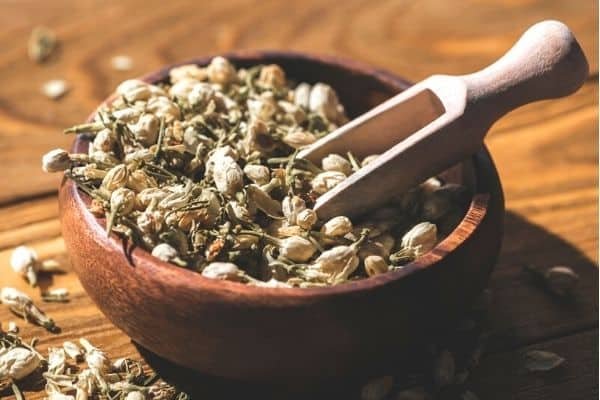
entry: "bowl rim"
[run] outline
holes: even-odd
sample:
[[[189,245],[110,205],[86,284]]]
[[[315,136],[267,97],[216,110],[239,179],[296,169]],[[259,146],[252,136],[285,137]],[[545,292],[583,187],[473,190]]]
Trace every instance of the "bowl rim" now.
[[[123,240],[114,233],[107,237],[104,226],[104,218],[94,216],[88,209],[89,197],[79,190],[73,182],[65,178],[61,184],[61,190],[66,189],[73,201],[72,205],[78,208],[82,215],[82,220],[92,232],[96,241],[103,247],[121,253],[124,258],[136,268],[148,269],[146,277],[193,290],[204,290],[212,292],[233,294],[237,297],[256,298],[300,299],[328,297],[373,290],[434,266],[468,240],[477,230],[487,212],[492,191],[487,189],[480,193],[481,183],[480,170],[474,167],[475,179],[475,191],[465,214],[457,226],[431,250],[400,269],[334,286],[299,288],[275,288],[250,285],[239,282],[206,278],[197,272],[160,260],[141,247],[135,247],[128,256],[124,251]],[[266,63],[274,59],[300,59],[306,62],[321,64],[352,71],[364,75],[369,75],[388,86],[398,87],[402,92],[411,86],[410,82],[385,70],[372,67],[365,63],[336,56],[289,51],[269,50],[250,51],[249,50],[228,52],[198,57],[167,65],[155,71],[134,79],[138,79],[151,83],[164,81],[173,67],[190,64],[205,65],[215,56],[222,56],[229,59],[234,63],[246,60],[264,59]],[[74,152],[86,152],[89,141],[83,140],[83,135],[77,134],[71,147]],[[493,162],[484,145],[481,150],[466,161],[475,164],[479,153],[488,158],[493,169]],[[102,106],[114,100],[114,93],[102,101],[86,120],[91,121]]]

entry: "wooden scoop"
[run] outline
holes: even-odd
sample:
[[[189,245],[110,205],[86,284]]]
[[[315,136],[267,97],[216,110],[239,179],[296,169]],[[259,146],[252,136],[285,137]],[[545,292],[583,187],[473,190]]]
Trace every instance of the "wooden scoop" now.
[[[557,21],[545,21],[532,26],[506,54],[493,64],[476,73],[460,76],[434,75],[415,85],[341,127],[300,152],[298,156],[317,163],[330,153],[345,154],[349,151],[360,158],[373,154],[381,154],[378,158],[356,172],[318,199],[314,208],[322,220],[339,215],[355,216],[377,207],[396,195],[441,172],[476,152],[481,146],[485,135],[493,123],[508,112],[530,102],[566,96],[576,91],[584,82],[588,74],[588,64],[580,46],[567,26]]]

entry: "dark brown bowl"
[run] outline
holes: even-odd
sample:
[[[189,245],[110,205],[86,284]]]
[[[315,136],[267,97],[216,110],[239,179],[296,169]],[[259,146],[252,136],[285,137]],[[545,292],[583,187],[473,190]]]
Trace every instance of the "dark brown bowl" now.
[[[59,194],[62,231],[73,267],[87,292],[109,319],[143,347],[177,364],[189,367],[210,375],[250,381],[275,382],[308,382],[375,372],[393,362],[397,363],[418,339],[428,336],[466,308],[485,287],[501,245],[504,207],[500,182],[489,153],[483,147],[476,155],[446,173],[448,179],[468,185],[474,193],[468,212],[457,228],[431,251],[401,270],[334,287],[302,289],[256,288],[233,282],[209,280],[197,273],[160,261],[141,249],[135,249],[126,256],[124,243],[116,237],[106,238],[103,220],[96,219],[85,207],[89,200],[70,182],[64,180]],[[277,63],[283,67],[291,78],[310,82],[323,81],[334,86],[352,118],[408,87],[408,82],[389,73],[346,60],[285,52],[245,52],[225,55],[238,66],[248,66],[260,63]],[[151,82],[166,80],[170,66],[143,78]],[[84,152],[89,143],[80,137],[74,143],[75,151]],[[202,65],[207,64],[210,57],[190,61]]]

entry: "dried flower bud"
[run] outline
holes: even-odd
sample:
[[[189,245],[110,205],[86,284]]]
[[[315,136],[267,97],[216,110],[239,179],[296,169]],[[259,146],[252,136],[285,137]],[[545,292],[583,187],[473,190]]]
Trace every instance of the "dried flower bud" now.
[[[194,64],[189,64],[173,68],[169,72],[169,76],[172,84],[175,84],[182,80],[189,79],[200,81],[207,79],[207,72],[205,68],[201,68]]]
[[[310,92],[309,103],[309,107],[310,111],[318,113],[325,117],[329,121],[334,122],[338,122],[343,114],[343,109],[334,90],[329,85],[322,83],[317,83],[312,88]]]
[[[51,374],[63,374],[66,364],[66,355],[65,351],[61,348],[48,348],[48,364],[47,371]]]
[[[225,262],[212,262],[205,267],[202,271],[202,276],[212,279],[229,280],[239,280],[241,271],[239,269],[236,264]]]
[[[67,169],[71,166],[71,160],[68,152],[62,149],[54,149],[45,154],[42,159],[42,169],[46,172],[52,173],[53,172],[59,172],[63,171]]]
[[[41,361],[37,354],[24,347],[15,347],[0,356],[0,380],[9,379],[20,380],[28,376],[37,369],[41,362]]]
[[[124,164],[119,164],[108,171],[104,178],[102,182],[102,187],[111,192],[126,185],[129,177],[129,172]]]
[[[131,107],[121,109],[112,111],[112,116],[118,121],[126,123],[131,123],[138,119],[142,111]]]
[[[311,183],[312,188],[315,192],[319,194],[323,194],[330,190],[346,179],[346,175],[342,173],[335,171],[327,171],[317,174],[319,175],[315,176]]]
[[[364,264],[365,270],[369,276],[372,276],[384,273],[389,270],[389,266],[386,262],[384,258],[376,255],[369,255],[364,260]]]
[[[137,169],[129,174],[127,185],[127,187],[131,189],[136,192],[140,192],[146,189],[151,188],[156,188],[158,185],[156,181],[153,177],[149,175],[141,169]]]
[[[111,152],[115,143],[114,133],[109,129],[103,129],[97,133],[93,141],[92,146],[94,150],[105,152]]]
[[[126,394],[128,395],[125,398],[125,400],[145,400],[146,398],[145,394],[143,392],[139,391],[132,391]]]
[[[381,400],[385,398],[391,391],[393,386],[393,378],[390,376],[385,376],[380,378],[374,379],[367,383],[361,390],[361,400]]]
[[[309,109],[309,101],[311,89],[310,85],[306,83],[301,83],[294,89],[294,103],[299,106],[305,109]]]
[[[232,195],[243,188],[243,172],[234,159],[228,156],[222,156],[216,160],[213,172],[213,178],[217,189],[222,193],[228,195]]]
[[[309,132],[299,129],[295,129],[285,134],[282,140],[285,144],[295,149],[299,149],[307,146],[315,142],[317,139],[315,135]]]
[[[19,330],[19,328],[15,322],[14,321],[10,321],[8,324],[7,332],[13,334],[18,334]]]
[[[401,242],[401,247],[409,249],[413,253],[416,258],[426,253],[436,245],[437,241],[437,229],[436,225],[427,222],[423,222],[416,225],[403,236]]]
[[[154,247],[151,254],[156,257],[163,261],[169,262],[175,259],[179,256],[177,250],[168,244],[166,243],[161,243]]]
[[[100,373],[100,374],[104,374],[110,371],[112,367],[112,365],[110,361],[104,352],[97,348],[92,345],[88,340],[84,338],[80,338],[79,342],[85,351],[85,360],[89,368]]]
[[[42,85],[41,92],[48,98],[53,100],[57,100],[67,93],[69,91],[69,87],[68,83],[64,80],[60,79],[53,79],[46,82]]]
[[[232,64],[226,59],[222,57],[214,57],[211,61],[207,68],[207,73],[209,81],[213,83],[217,83],[223,85],[227,85],[232,82],[236,79],[236,71]]]
[[[437,387],[443,387],[453,383],[455,372],[455,361],[453,356],[448,350],[444,350],[438,356],[434,363],[433,378],[434,382]]]
[[[286,83],[286,79],[284,71],[278,65],[273,64],[262,67],[259,77],[257,83],[265,87],[279,88],[283,87]]]
[[[544,275],[547,285],[552,292],[561,296],[568,295],[572,293],[579,280],[579,275],[574,272],[571,268],[564,266],[555,266],[546,271]]]
[[[140,80],[134,79],[123,81],[117,88],[115,92],[119,95],[124,97],[128,102],[132,103],[139,100],[147,100],[151,97],[152,93],[151,89],[147,83]]]
[[[287,219],[288,224],[293,225],[297,225],[297,214],[307,208],[304,200],[298,196],[286,196],[282,202],[282,210],[283,214]]]
[[[68,357],[72,359],[72,360],[76,362],[80,362],[83,358],[84,353],[82,349],[76,344],[72,342],[66,340],[63,344],[63,349]]]
[[[110,202],[111,209],[116,211],[122,215],[127,215],[133,210],[135,203],[136,194],[132,190],[122,187],[120,187],[112,192]]]
[[[39,269],[39,266],[37,258],[37,253],[31,248],[24,246],[19,246],[14,249],[11,255],[10,262],[11,267],[16,273],[25,278],[26,278],[30,285],[35,287],[37,284],[37,273]]]
[[[164,118],[167,123],[171,122],[180,118],[180,110],[178,106],[173,102],[166,97],[154,97],[149,100],[146,107],[147,111],[154,114],[157,118]]]
[[[277,102],[278,107],[284,112],[286,116],[291,118],[296,124],[302,124],[306,119],[306,112],[299,106],[295,104],[283,100]]]
[[[248,164],[244,167],[243,171],[246,176],[257,185],[262,185],[267,184],[270,180],[270,170],[265,166],[252,164]]]
[[[352,164],[348,160],[341,156],[337,154],[330,154],[322,159],[322,169],[325,171],[335,171],[340,172],[347,176],[353,173]]]
[[[258,119],[263,121],[268,122],[277,111],[277,106],[273,97],[264,94],[267,93],[266,91],[260,98],[252,99],[247,99],[247,106],[249,114],[252,119]]]
[[[8,306],[11,311],[29,321],[32,321],[42,326],[51,331],[55,329],[56,327],[53,320],[47,317],[45,313],[34,304],[31,298],[24,293],[16,289],[8,287],[0,288],[0,302]]]
[[[362,160],[361,165],[363,167],[364,167],[375,160],[379,157],[379,154],[374,154],[372,155],[367,156]]]
[[[247,125],[246,135],[243,142],[246,153],[251,153],[256,150],[260,153],[267,153],[275,149],[276,143],[269,133],[269,130],[266,124],[260,119],[254,119]]]
[[[292,261],[301,263],[309,260],[316,251],[316,247],[311,241],[299,236],[292,236],[285,239],[280,240],[279,247],[280,255]]]
[[[315,211],[311,209],[304,209],[297,214],[296,219],[296,224],[306,231],[310,230],[318,220],[318,217]]]
[[[322,233],[328,236],[341,237],[352,231],[353,227],[351,222],[349,218],[344,216],[338,216],[331,219],[324,224],[321,229]]]
[[[281,217],[282,213],[282,204],[275,200],[266,192],[261,188],[253,184],[251,184],[245,187],[248,195],[250,205],[259,209],[269,216],[277,218]]]
[[[44,27],[35,27],[31,33],[28,43],[28,54],[30,59],[36,62],[42,62],[49,58],[56,47],[58,41],[54,32]]]
[[[41,296],[43,301],[48,302],[68,302],[69,298],[69,291],[65,288],[53,288],[55,289],[50,289],[46,291],[42,292]]]
[[[353,246],[336,246],[322,253],[309,268],[310,269],[326,274],[328,283],[334,284],[347,279],[350,274],[355,271],[359,264],[359,259],[356,250]]]
[[[139,141],[142,145],[146,146],[150,146],[156,143],[158,138],[160,124],[160,120],[154,114],[145,114],[141,115],[139,119],[135,125],[129,125],[129,128],[134,135],[137,141]]]

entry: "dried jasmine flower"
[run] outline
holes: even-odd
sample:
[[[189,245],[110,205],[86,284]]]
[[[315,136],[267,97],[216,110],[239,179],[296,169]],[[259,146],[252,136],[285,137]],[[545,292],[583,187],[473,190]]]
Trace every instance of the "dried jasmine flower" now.
[[[69,85],[65,80],[59,79],[54,79],[44,83],[41,89],[42,93],[47,97],[53,100],[57,100],[67,93],[69,89]]]
[[[12,312],[28,321],[31,321],[45,327],[48,331],[53,331],[57,328],[53,320],[46,316],[46,314],[34,304],[31,298],[24,293],[19,291],[16,289],[8,287],[0,288],[0,302],[8,306]]]
[[[528,371],[533,372],[548,371],[553,369],[559,366],[565,362],[565,359],[552,352],[537,350],[532,350],[524,353],[524,366]]]
[[[391,391],[393,384],[393,378],[390,376],[385,376],[380,378],[374,379],[367,383],[361,390],[361,400],[381,400],[385,398]]]
[[[9,379],[20,380],[28,376],[40,366],[41,360],[37,354],[26,348],[22,347],[14,347],[0,356],[0,380]]]
[[[579,276],[571,268],[564,266],[555,266],[546,271],[544,274],[548,288],[554,293],[562,296],[571,295],[579,280]]]
[[[128,71],[132,69],[133,65],[133,61],[130,56],[122,55],[118,55],[113,57],[112,57],[110,61],[112,68],[118,71]]]
[[[40,63],[48,59],[57,46],[57,39],[55,33],[44,27],[36,27],[31,33],[28,43],[28,52],[29,58],[33,61]]]
[[[297,150],[310,145],[348,120],[335,90],[325,83],[293,83],[279,65],[259,65],[246,69],[237,67],[223,57],[214,57],[207,66],[183,65],[171,69],[168,82],[152,84],[136,79],[127,80],[118,85],[113,102],[101,107],[92,121],[66,129],[65,133],[83,134],[90,144],[87,154],[71,154],[57,148],[43,157],[43,168],[49,172],[62,172],[91,198],[90,210],[95,216],[107,218],[106,230],[127,238],[161,260],[196,271],[212,279],[230,280],[261,287],[305,287],[334,285],[386,272],[423,254],[437,243],[436,223],[447,230],[449,215],[460,215],[461,207],[453,202],[459,198],[457,189],[440,181],[426,181],[384,208],[354,221],[342,215],[323,222],[313,209],[317,199],[377,156],[368,156],[360,162],[353,154],[330,154],[316,163],[297,158]],[[443,218],[434,221],[423,217],[423,200],[430,199],[424,214],[433,213],[438,197],[451,206]],[[417,224],[428,220],[430,225]]]
[[[43,292],[41,296],[43,301],[48,302],[54,302],[65,303],[69,301],[69,291],[64,288],[56,288],[54,289],[50,289]]]
[[[14,249],[11,255],[10,262],[11,267],[16,273],[25,278],[32,287],[36,287],[38,278],[37,276],[39,268],[37,253],[31,248],[24,246],[19,246]]]

